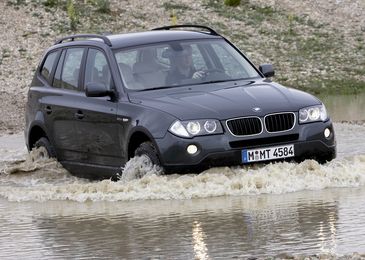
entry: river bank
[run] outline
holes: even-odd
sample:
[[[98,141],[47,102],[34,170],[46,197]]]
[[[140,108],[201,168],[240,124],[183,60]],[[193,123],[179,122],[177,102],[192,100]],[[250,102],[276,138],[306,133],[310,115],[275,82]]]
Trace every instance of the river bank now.
[[[75,28],[71,28],[69,15],[67,11],[66,1],[20,0],[0,1],[0,31],[4,32],[0,36],[0,133],[13,133],[21,131],[24,125],[24,109],[28,87],[32,79],[35,70],[45,49],[53,44],[55,40],[65,35],[77,33],[91,33],[110,32],[117,33],[146,30],[171,23],[170,15],[175,14],[178,23],[200,24],[209,25],[233,42],[256,64],[273,63],[276,70],[274,80],[284,85],[309,91],[316,94],[343,93],[356,93],[365,90],[365,33],[365,16],[365,2],[361,0],[339,0],[278,1],[249,0],[241,1],[241,5],[235,8],[224,6],[222,1],[211,0],[155,1],[151,2],[146,0],[128,1],[110,0],[103,10],[99,4],[107,1],[75,1]]]

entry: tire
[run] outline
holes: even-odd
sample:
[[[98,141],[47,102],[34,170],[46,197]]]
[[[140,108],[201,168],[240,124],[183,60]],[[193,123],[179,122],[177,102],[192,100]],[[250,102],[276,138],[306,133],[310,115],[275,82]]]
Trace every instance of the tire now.
[[[56,153],[53,147],[47,138],[43,137],[42,137],[35,143],[34,147],[37,148],[44,147],[47,152],[47,156],[46,154],[44,157],[48,156],[50,158],[56,158]]]
[[[337,151],[332,151],[334,152],[331,152],[317,158],[317,160],[320,164],[324,164],[329,162],[336,158],[337,153],[335,152]]]
[[[154,165],[161,166],[161,163],[159,159],[157,150],[155,146],[154,146],[152,142],[143,142],[135,151],[135,156],[139,156],[146,155],[151,161]]]

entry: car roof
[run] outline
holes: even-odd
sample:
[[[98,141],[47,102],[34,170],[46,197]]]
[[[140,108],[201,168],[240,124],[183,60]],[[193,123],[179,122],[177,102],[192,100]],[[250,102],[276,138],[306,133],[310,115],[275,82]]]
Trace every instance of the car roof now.
[[[212,39],[223,38],[218,35],[214,35],[203,32],[192,31],[170,30],[154,30],[156,31],[141,32],[124,34],[112,35],[106,36],[110,40],[112,44],[112,48],[122,48],[155,43],[170,41],[192,40],[199,39]]]
[[[120,34],[110,35],[79,35],[69,36],[56,41],[55,45],[51,46],[48,51],[61,47],[80,45],[99,46],[102,44],[107,44],[110,48],[115,49],[126,48],[135,46],[152,44],[161,42],[174,41],[190,40],[201,39],[218,39],[223,37],[220,35],[197,31],[168,30],[153,30],[151,31],[141,32]],[[74,40],[77,38],[84,38],[80,40]],[[65,40],[72,40],[70,41],[63,41]]]

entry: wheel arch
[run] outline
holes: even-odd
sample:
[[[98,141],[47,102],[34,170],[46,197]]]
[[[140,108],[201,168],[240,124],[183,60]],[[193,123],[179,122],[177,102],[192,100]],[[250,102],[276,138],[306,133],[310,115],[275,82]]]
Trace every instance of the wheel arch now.
[[[139,145],[143,143],[144,142],[148,142],[148,141],[152,142],[154,146],[155,146],[160,158],[160,155],[158,147],[153,137],[145,128],[141,127],[137,127],[131,134],[129,138],[127,149],[128,157],[128,159],[132,158],[134,155],[135,150],[139,147]]]
[[[46,132],[43,127],[42,127],[38,124],[34,124],[30,129],[27,140],[28,142],[28,150],[31,150],[34,146],[37,141],[42,137],[44,137],[48,139],[50,141],[48,137]]]

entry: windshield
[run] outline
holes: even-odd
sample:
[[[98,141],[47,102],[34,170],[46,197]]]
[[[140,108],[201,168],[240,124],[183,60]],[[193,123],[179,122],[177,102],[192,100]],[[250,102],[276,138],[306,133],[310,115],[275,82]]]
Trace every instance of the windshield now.
[[[136,90],[145,90],[186,85],[201,84],[216,82],[228,81],[259,77],[257,72],[244,57],[239,54],[233,47],[223,40],[197,40],[189,41],[169,42],[117,51],[115,55],[124,84],[127,89]]]

